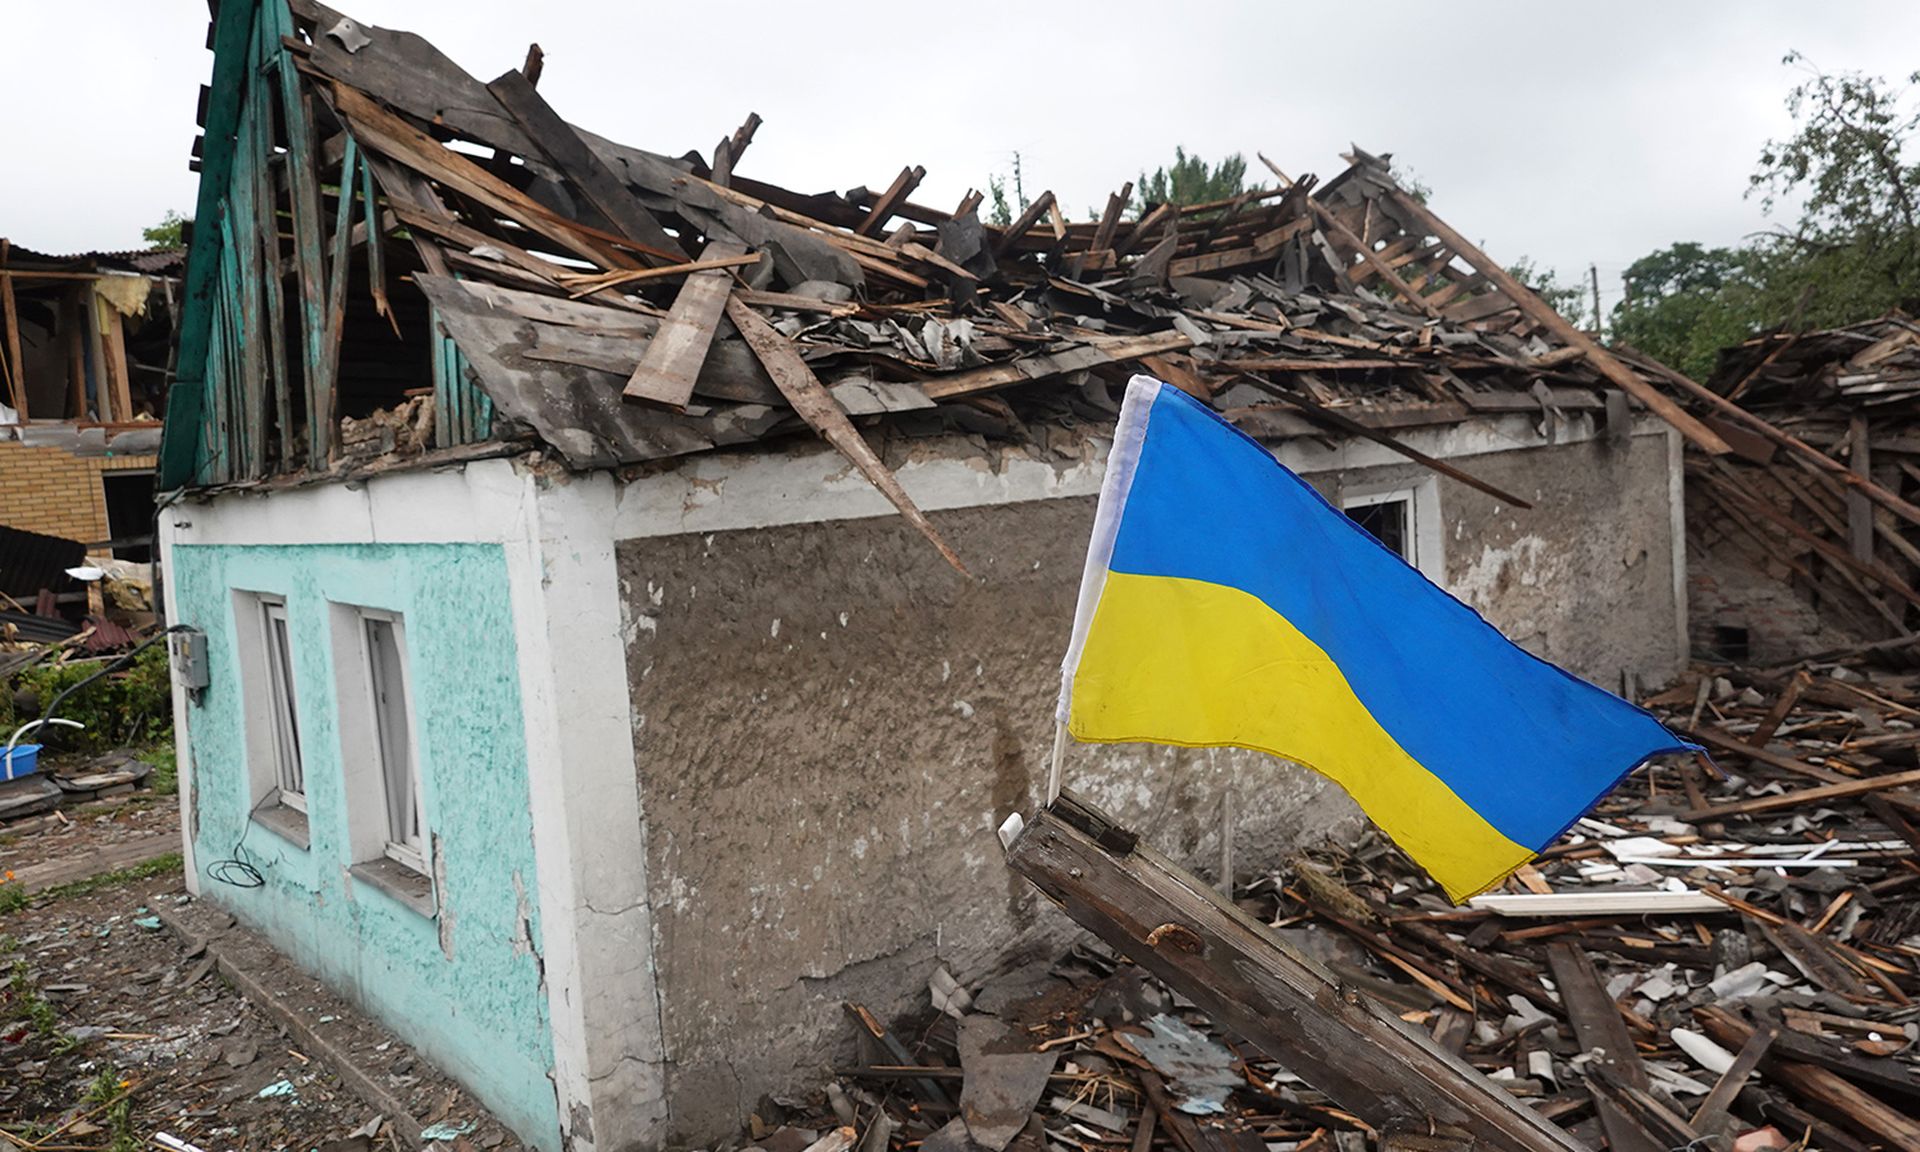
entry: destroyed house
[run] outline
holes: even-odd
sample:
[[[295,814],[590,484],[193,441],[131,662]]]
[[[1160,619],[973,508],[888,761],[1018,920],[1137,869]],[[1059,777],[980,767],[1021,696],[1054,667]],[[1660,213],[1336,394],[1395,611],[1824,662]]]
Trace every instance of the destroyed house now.
[[[1903,647],[1920,617],[1920,434],[1920,325],[1896,311],[1871,321],[1825,330],[1768,332],[1721,351],[1713,375],[1696,389],[1692,404],[1725,435],[1734,452],[1718,456],[1690,451],[1686,457],[1693,643],[1695,652],[1706,659],[1777,664],[1862,644]]]
[[[421,1048],[538,1147],[643,1148],[730,1131],[763,1095],[817,1086],[847,1042],[844,1003],[886,1019],[921,1006],[934,967],[970,981],[1013,954],[1055,947],[1069,926],[1002,864],[993,829],[1041,789],[1059,672],[1118,393],[1133,372],[1153,373],[1207,400],[1420,568],[1531,648],[1610,687],[1674,675],[1685,640],[1678,438],[1694,420],[1548,309],[1361,152],[1333,179],[1280,176],[1229,201],[1131,211],[1123,188],[1096,221],[1070,222],[1047,193],[1002,227],[982,222],[978,193],[947,207],[916,200],[919,167],[847,193],[798,193],[749,174],[756,116],[704,155],[648,153],[572,125],[539,94],[540,56],[484,82],[416,36],[363,25],[308,0],[224,0],[213,22],[214,67],[198,154],[202,186],[160,476],[168,619],[206,637],[176,688],[189,882]],[[1071,750],[1072,782],[1182,860],[1217,853],[1224,806],[1251,856],[1355,826],[1357,810],[1319,777],[1251,753],[1122,746]]]
[[[0,239],[0,573],[0,592],[30,607],[42,589],[59,602],[47,611],[65,611],[75,595],[82,606],[87,598],[55,573],[51,580],[5,561],[26,551],[93,551],[130,560],[146,560],[153,519],[153,478],[168,381],[175,300],[184,253],[174,249],[44,255]]]

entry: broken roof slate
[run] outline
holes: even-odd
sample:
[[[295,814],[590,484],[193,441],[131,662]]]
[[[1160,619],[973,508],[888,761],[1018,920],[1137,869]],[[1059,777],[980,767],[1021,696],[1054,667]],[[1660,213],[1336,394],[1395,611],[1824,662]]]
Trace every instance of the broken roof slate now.
[[[1613,364],[1474,248],[1448,232],[1394,183],[1389,159],[1354,150],[1347,168],[1328,183],[1282,177],[1217,204],[1128,206],[1125,188],[1099,220],[1068,222],[1049,192],[1006,227],[981,221],[977,192],[950,211],[911,201],[923,171],[909,166],[880,190],[804,194],[736,173],[759,118],[716,148],[713,167],[697,153],[676,158],[614,142],[567,123],[518,72],[484,84],[420,37],[358,23],[313,0],[289,0],[294,29],[279,57],[310,107],[322,190],[357,185],[340,170],[352,140],[383,205],[373,247],[387,276],[421,289],[501,420],[485,437],[536,436],[577,470],[625,465],[773,438],[849,418],[907,435],[956,429],[1020,439],[1035,419],[1103,411],[1091,394],[1145,371],[1201,397],[1256,435],[1326,434],[1326,410],[1367,423],[1441,423],[1515,409],[1601,409],[1600,393],[1622,385],[1658,406],[1650,380]],[[309,423],[333,410],[326,402],[265,416],[244,395],[274,383],[241,362],[223,368],[215,410]],[[701,364],[690,396],[638,386],[651,342],[663,331],[694,343],[661,362]],[[792,346],[783,368],[809,374],[835,403],[797,413],[762,359]],[[338,215],[355,233],[339,244],[331,206],[315,232],[354,266],[368,209],[350,196]],[[302,458],[277,459],[268,427],[227,433],[250,436],[256,476],[299,471]],[[771,325],[758,352],[739,337],[736,306]],[[291,444],[338,445],[336,429],[283,437]],[[698,259],[746,249],[750,264]],[[197,420],[180,423],[195,436],[221,434]],[[689,277],[706,277],[707,292],[681,293]],[[254,0],[261,20],[284,0]],[[716,281],[732,302],[712,307]],[[299,195],[284,210],[299,224]],[[342,339],[336,320],[321,339]]]

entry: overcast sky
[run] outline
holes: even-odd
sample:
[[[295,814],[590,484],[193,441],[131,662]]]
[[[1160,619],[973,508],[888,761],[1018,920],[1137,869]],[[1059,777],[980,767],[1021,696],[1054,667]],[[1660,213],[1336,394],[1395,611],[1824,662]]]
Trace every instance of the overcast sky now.
[[[541,90],[568,119],[628,144],[670,154],[709,149],[753,110],[766,119],[739,171],[804,191],[885,186],[906,163],[928,171],[916,200],[946,207],[1022,153],[1030,194],[1050,186],[1076,217],[1179,146],[1212,157],[1263,152],[1289,173],[1337,174],[1348,142],[1393,154],[1432,188],[1435,210],[1506,263],[1527,255],[1573,279],[1597,262],[1610,308],[1621,269],[1640,254],[1680,239],[1729,244],[1765,224],[1757,202],[1743,197],[1761,143],[1788,128],[1782,99],[1798,74],[1780,61],[1793,48],[1827,70],[1857,69],[1897,79],[1920,67],[1920,5],[1909,3],[1697,2],[1625,0],[1585,5],[1381,0],[1368,4],[975,3],[957,8],[776,2],[679,4],[498,0],[339,0],[336,6],[363,22],[420,32],[482,80],[518,65],[530,40],[547,53]],[[204,0],[15,0],[4,7],[10,61],[0,75],[0,234],[43,252],[138,246],[140,229],[170,209],[192,212],[197,182],[187,169],[197,88],[210,76]]]

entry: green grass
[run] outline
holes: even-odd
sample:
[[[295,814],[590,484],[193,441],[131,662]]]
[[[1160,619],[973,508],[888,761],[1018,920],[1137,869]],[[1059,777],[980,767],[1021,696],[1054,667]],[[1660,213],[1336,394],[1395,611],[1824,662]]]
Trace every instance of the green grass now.
[[[104,1109],[103,1125],[110,1134],[109,1152],[140,1152],[145,1143],[135,1134],[132,1121],[130,1093],[131,1085],[113,1065],[109,1063],[103,1066],[93,1080],[82,1103],[89,1110]]]
[[[25,959],[17,959],[11,969],[6,988],[7,1014],[13,1019],[26,1022],[35,1032],[44,1037],[56,1039],[62,1037],[57,1010],[40,994]]]
[[[177,749],[171,738],[157,741],[142,752],[142,757],[152,764],[153,768],[148,783],[153,794],[161,796],[175,796],[178,792]]]
[[[23,909],[31,903],[31,898],[27,893],[23,884],[14,879],[9,878],[0,883],[0,917]]]

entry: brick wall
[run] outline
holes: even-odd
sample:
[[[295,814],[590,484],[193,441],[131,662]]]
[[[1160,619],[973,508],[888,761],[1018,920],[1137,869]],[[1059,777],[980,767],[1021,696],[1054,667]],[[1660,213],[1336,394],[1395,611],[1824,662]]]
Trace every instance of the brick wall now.
[[[1819,562],[1809,557],[1810,549],[1797,542],[1776,541],[1776,550],[1763,552],[1757,540],[1729,520],[1690,483],[1687,490],[1688,566],[1690,642],[1695,657],[1725,659],[1731,654],[1721,651],[1719,628],[1744,629],[1752,663],[1783,663],[1817,652],[1884,636],[1886,626],[1855,602],[1829,599],[1820,603],[1787,562],[1788,557],[1802,564]]]
[[[154,456],[77,457],[58,447],[31,447],[12,442],[0,442],[0,525],[89,542],[107,540],[110,536],[104,490],[101,477],[102,472],[154,468]]]

